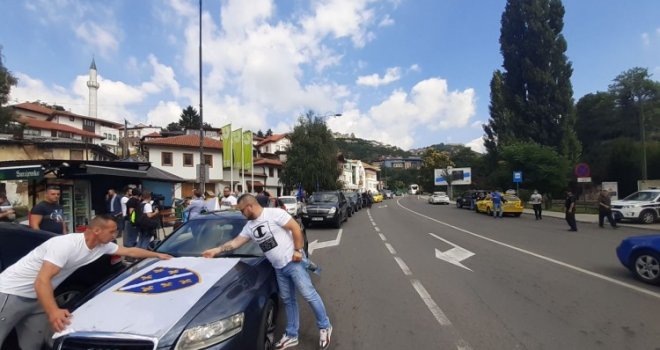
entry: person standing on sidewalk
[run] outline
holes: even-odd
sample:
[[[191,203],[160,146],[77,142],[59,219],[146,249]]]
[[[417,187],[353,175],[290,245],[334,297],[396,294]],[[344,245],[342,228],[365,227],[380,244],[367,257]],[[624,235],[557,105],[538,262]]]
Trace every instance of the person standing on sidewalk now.
[[[576,200],[571,190],[566,191],[567,196],[565,202],[565,218],[570,227],[569,231],[575,232],[578,231],[576,223],[575,215],[576,207]]]
[[[295,219],[284,210],[277,208],[263,208],[252,194],[244,194],[238,200],[237,207],[248,220],[241,233],[234,239],[218,247],[204,251],[202,255],[207,258],[211,258],[221,253],[235,250],[251,239],[257,243],[275,269],[280,296],[284,303],[287,317],[287,325],[284,335],[275,345],[275,349],[284,349],[298,345],[299,315],[296,293],[297,290],[311,307],[315,315],[317,326],[320,330],[319,348],[324,350],[329,347],[333,328],[329,321],[323,301],[314,287],[305,266],[301,262],[304,258],[303,244],[304,240],[300,226]]]
[[[132,213],[137,211],[140,205],[140,201],[141,191],[137,188],[131,189],[129,188],[127,192],[129,198],[126,204],[126,218],[124,222],[125,234],[124,233],[123,245],[128,248],[137,246],[139,230],[137,226],[131,222]]]
[[[498,218],[496,217],[502,218],[503,214],[502,205],[503,199],[501,194],[499,190],[495,190],[491,195],[491,199],[493,204],[493,218]]]
[[[68,230],[67,225],[64,219],[63,207],[59,204],[61,192],[59,186],[49,185],[46,190],[44,200],[32,208],[30,215],[30,226],[34,229],[47,231],[59,234],[67,234]]]
[[[617,225],[612,216],[611,207],[611,200],[608,190],[602,189],[599,195],[598,199],[599,203],[599,227],[602,228],[604,227],[604,219],[606,216],[610,224],[613,228],[617,228]]]
[[[542,198],[543,198],[541,194],[539,194],[538,190],[534,190],[534,191],[530,198],[530,204],[532,204],[535,215],[536,220],[541,220],[542,218]]]

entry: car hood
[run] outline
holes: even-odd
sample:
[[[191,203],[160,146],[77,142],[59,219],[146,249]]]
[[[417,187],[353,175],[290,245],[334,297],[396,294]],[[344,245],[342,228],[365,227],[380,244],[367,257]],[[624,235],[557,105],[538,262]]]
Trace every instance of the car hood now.
[[[654,245],[660,248],[660,234],[651,234],[649,235],[631,236],[624,239],[623,241],[632,243],[634,245],[638,245],[645,244]]]
[[[623,200],[616,200],[618,201],[614,201],[610,204],[615,205],[619,205],[623,206],[628,205],[640,205],[649,204],[649,202],[647,201],[643,201]]]
[[[130,273],[124,273],[109,283],[107,288],[74,311],[71,323],[64,332],[54,334],[55,338],[74,332],[92,332],[127,333],[160,338],[180,320],[216,283],[219,279],[231,272],[242,259],[236,258],[211,259],[192,257],[184,257],[168,260],[148,259],[130,269]]]
[[[307,208],[328,208],[336,207],[337,205],[337,203],[310,203],[312,204],[307,204]]]

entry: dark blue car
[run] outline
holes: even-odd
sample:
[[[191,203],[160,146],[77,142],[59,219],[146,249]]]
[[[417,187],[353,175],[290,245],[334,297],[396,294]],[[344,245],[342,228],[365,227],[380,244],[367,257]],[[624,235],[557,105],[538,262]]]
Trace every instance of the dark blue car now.
[[[641,281],[656,285],[660,284],[660,234],[655,235],[633,236],[623,240],[616,250],[620,262],[632,272]]]
[[[110,280],[84,300],[73,313],[72,322],[64,333],[56,335],[55,349],[98,349],[137,350],[174,349],[181,350],[204,349],[272,349],[278,305],[277,286],[274,270],[257,245],[251,241],[235,251],[210,259],[201,257],[202,251],[222,244],[236,237],[247,221],[238,211],[215,212],[200,216],[184,224],[164,240],[155,250],[175,256],[170,260],[146,259],[135,264],[115,278]]]

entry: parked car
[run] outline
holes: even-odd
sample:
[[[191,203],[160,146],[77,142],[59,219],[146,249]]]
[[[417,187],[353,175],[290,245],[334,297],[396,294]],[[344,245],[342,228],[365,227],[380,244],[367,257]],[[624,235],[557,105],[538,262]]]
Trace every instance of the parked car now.
[[[373,202],[374,203],[378,203],[383,201],[384,199],[383,194],[379,193],[380,192],[376,192],[372,194]]]
[[[303,207],[302,212],[302,221],[304,225],[308,227],[313,223],[331,223],[335,228],[340,228],[343,222],[348,220],[349,202],[341,191],[324,191],[322,192],[317,192],[311,195],[306,206]]]
[[[632,236],[624,239],[616,249],[616,253],[618,258],[623,265],[630,270],[637,279],[650,284],[660,285],[660,234],[652,234],[654,235]]]
[[[222,244],[236,237],[246,224],[246,219],[238,211],[209,212],[185,223],[156,247],[155,251],[177,257],[170,260],[144,259],[106,283],[85,299],[73,314],[69,333],[56,334],[56,349],[165,349],[272,349],[278,309],[277,282],[273,268],[256,242],[250,241],[238,249],[210,259],[200,257],[203,251]]]
[[[394,195],[392,191],[388,189],[385,189],[381,191],[382,195],[383,193],[384,199],[392,199]]]
[[[69,309],[96,286],[120,271],[125,267],[121,257],[105,255],[93,262],[77,270],[59,285],[54,292],[56,300],[61,307]],[[50,232],[32,229],[24,225],[0,222],[0,273],[47,240],[59,235]],[[13,350],[18,349],[17,339],[14,332],[6,340],[4,345],[0,344],[1,350]]]
[[[624,199],[612,202],[612,214],[616,220],[631,220],[646,224],[651,224],[660,218],[660,189],[650,189],[636,192],[624,198]]]
[[[456,208],[465,208],[469,209],[472,208],[476,210],[476,202],[478,199],[485,198],[487,194],[493,192],[486,190],[468,190],[459,195],[456,199]]]
[[[429,195],[428,203],[433,204],[444,204],[448,205],[450,204],[450,200],[446,193],[444,192],[434,192],[430,197]]]
[[[294,196],[281,196],[279,197],[278,197],[285,206],[288,213],[293,216],[297,216],[301,213],[302,203],[298,201],[298,199]]]
[[[509,215],[519,217],[522,213],[524,208],[521,200],[517,196],[510,194],[502,194],[502,215]],[[476,201],[476,211],[480,213],[485,213],[490,216],[493,215],[493,206],[492,199],[488,196],[484,199]]]
[[[351,216],[359,210],[359,207],[358,202],[362,203],[360,202],[362,201],[358,198],[358,194],[354,192],[343,192],[345,196],[349,202],[349,217]]]

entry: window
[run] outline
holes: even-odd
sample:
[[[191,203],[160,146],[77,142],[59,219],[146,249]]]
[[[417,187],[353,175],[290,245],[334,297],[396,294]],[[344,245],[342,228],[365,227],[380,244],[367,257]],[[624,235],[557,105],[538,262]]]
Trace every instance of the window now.
[[[83,119],[83,130],[94,132],[95,130],[95,121],[86,119]]]
[[[117,135],[115,134],[113,134],[112,137],[115,142],[117,139]]]
[[[274,168],[269,168],[269,176],[272,177],[274,176]]]
[[[23,134],[25,136],[38,136],[40,135],[40,131],[36,129],[24,129]]]
[[[170,152],[162,152],[161,155],[161,165],[166,166],[172,166],[172,153]]]
[[[204,164],[208,165],[211,169],[213,166],[213,160],[212,155],[208,154],[204,154]]]
[[[73,121],[71,122],[75,121],[75,117],[71,116],[69,117],[69,121]]]
[[[193,165],[193,154],[191,153],[184,153],[183,156],[183,166],[188,167],[192,167]]]
[[[70,160],[83,160],[83,151],[81,150],[70,150]]]

